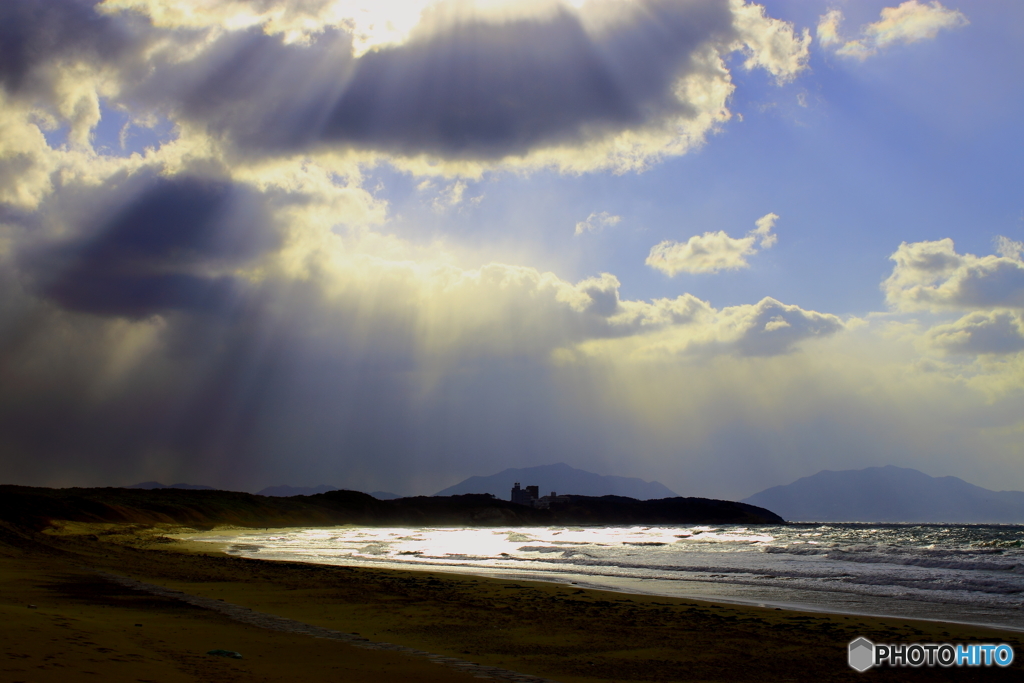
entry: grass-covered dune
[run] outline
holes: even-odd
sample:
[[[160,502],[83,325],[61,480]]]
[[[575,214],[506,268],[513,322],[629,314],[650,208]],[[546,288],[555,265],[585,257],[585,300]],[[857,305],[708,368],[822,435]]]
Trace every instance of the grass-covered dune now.
[[[281,498],[218,490],[89,488],[55,489],[0,485],[0,519],[36,529],[46,528],[52,520],[149,524],[167,523],[201,527],[226,524],[252,527],[337,525],[341,524],[398,525],[505,526],[563,524],[609,524],[780,523],[784,520],[768,510],[743,503],[697,498],[673,498],[645,501],[615,496],[592,497],[576,496],[547,510],[531,508],[481,494],[380,500],[356,491],[334,491],[318,495]]]

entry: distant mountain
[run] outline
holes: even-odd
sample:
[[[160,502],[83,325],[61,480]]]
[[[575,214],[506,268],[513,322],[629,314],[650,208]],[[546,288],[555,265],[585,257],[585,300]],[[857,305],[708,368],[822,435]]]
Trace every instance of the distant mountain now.
[[[519,482],[522,486],[539,485],[542,497],[554,491],[560,494],[590,496],[616,495],[642,500],[678,497],[678,494],[657,482],[647,482],[637,478],[600,475],[571,467],[563,463],[558,464],[525,468],[511,468],[488,477],[474,476],[438,492],[436,496],[447,496],[474,493],[489,493],[502,500],[508,500],[514,483]]]
[[[267,487],[256,493],[256,495],[279,497],[304,496],[313,495],[340,490],[336,487],[324,485],[320,485],[315,487],[296,487],[285,485]],[[401,498],[398,494],[382,491],[376,491],[368,494],[379,500],[387,500]]]
[[[166,485],[155,481],[149,481],[135,484],[125,488],[134,489],[174,489],[197,490],[214,490],[214,487],[202,485],[198,485],[183,483],[178,483],[170,485]]]
[[[279,497],[304,496],[325,493],[331,491],[339,490],[337,487],[322,485],[314,487],[295,487],[287,485],[279,485],[267,487],[257,492],[256,495]]]
[[[935,478],[913,469],[886,466],[844,471],[823,471],[788,485],[772,487],[743,500],[742,502],[770,509],[789,521],[852,522],[996,523],[1024,523],[1024,491],[993,491],[976,486],[952,476]]]

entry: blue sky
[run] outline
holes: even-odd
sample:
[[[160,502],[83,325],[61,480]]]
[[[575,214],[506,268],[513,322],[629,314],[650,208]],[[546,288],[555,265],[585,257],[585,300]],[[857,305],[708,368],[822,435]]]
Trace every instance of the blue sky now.
[[[770,2],[653,0],[363,3],[326,0],[194,3],[190,0],[13,1],[0,11],[6,38],[0,53],[0,353],[0,478],[17,484],[116,485],[155,478],[251,490],[282,483],[429,494],[467,476],[561,461],[592,471],[658,480],[683,494],[736,498],[819,471],[896,464],[995,488],[1024,490],[1024,287],[1021,128],[1024,112],[1024,10],[1016,2]]]

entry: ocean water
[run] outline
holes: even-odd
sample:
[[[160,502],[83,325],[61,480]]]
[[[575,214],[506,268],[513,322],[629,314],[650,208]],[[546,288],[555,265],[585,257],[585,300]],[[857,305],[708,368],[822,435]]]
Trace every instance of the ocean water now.
[[[602,527],[426,528],[337,527],[205,534],[196,539],[226,544],[229,553],[255,558],[339,565],[416,569],[569,583],[624,592],[709,599],[770,606],[981,624],[1024,631],[1024,526],[998,525],[794,524],[781,526],[744,526],[730,525]]]

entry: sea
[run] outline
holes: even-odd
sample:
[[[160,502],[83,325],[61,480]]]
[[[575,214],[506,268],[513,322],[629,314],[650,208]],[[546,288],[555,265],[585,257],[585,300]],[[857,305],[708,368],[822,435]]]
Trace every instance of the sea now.
[[[521,580],[539,580],[628,593],[702,599],[773,607],[966,623],[1024,631],[1024,525],[789,524],[758,526],[737,525],[467,528],[422,528],[346,527],[252,530],[208,533],[192,539],[223,544],[229,554],[261,559],[296,561],[333,565],[426,570]]]

